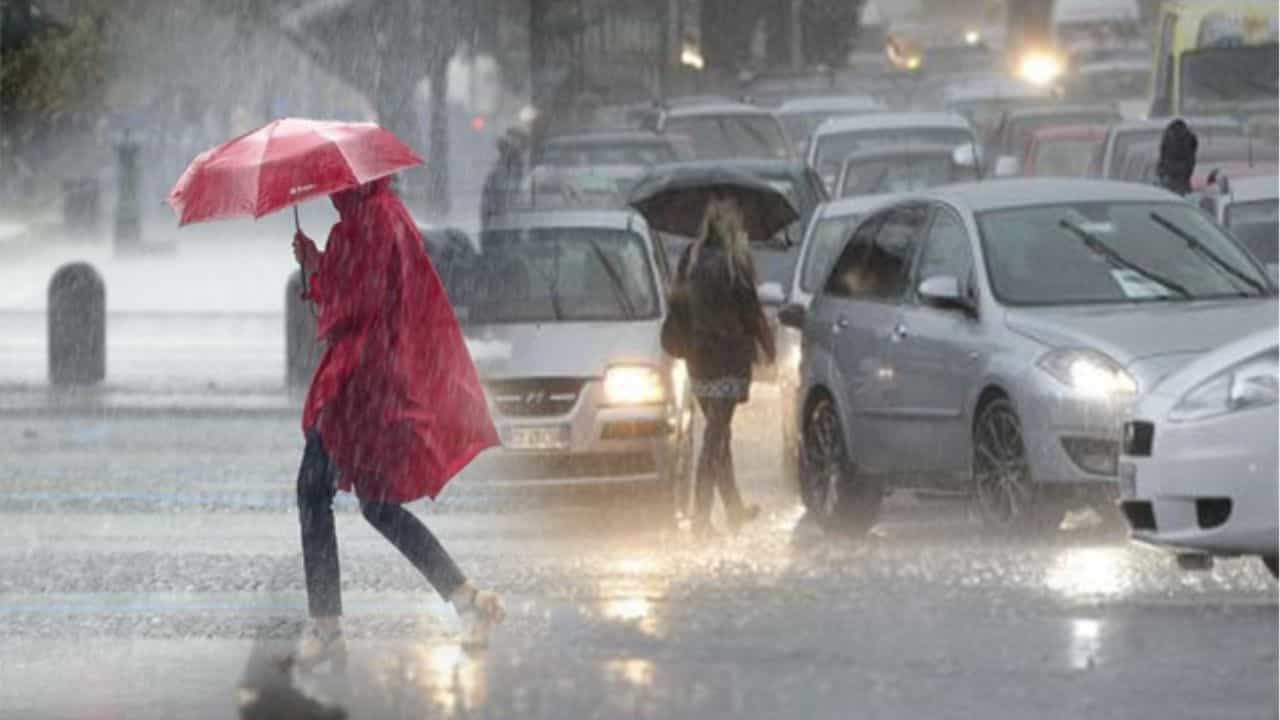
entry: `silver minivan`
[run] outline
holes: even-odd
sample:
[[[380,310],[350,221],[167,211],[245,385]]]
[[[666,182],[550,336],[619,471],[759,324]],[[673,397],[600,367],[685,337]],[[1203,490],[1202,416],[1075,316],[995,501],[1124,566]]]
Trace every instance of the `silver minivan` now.
[[[449,292],[487,395],[503,448],[484,454],[467,472],[490,481],[542,486],[649,489],[661,498],[685,494],[691,462],[693,410],[683,363],[674,360],[661,349],[660,330],[666,311],[667,259],[642,217],[630,211],[544,211],[513,214],[495,219],[479,236],[479,253],[464,272],[453,271]]]
[[[801,494],[808,509],[827,528],[862,532],[874,522],[883,493],[890,488],[920,489],[971,498],[976,511],[991,527],[1019,531],[1050,531],[1074,503],[1110,503],[1116,491],[1120,427],[1136,398],[1203,353],[1278,322],[1275,288],[1261,265],[1199,209],[1170,193],[1148,186],[1089,180],[1013,180],[954,186],[902,199],[863,218],[844,244],[808,308],[788,304],[779,315],[783,324],[803,328],[797,413],[801,450]]]

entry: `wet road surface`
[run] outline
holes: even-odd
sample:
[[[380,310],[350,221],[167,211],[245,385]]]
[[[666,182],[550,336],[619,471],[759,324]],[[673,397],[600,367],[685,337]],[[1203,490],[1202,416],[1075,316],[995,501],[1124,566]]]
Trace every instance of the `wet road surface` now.
[[[294,421],[282,419],[0,418],[0,718],[235,717],[240,700],[263,703],[299,689],[342,705],[351,717],[580,718],[1265,718],[1277,716],[1277,586],[1256,558],[1222,561],[1210,573],[1184,574],[1158,551],[1128,545],[1114,528],[1077,527],[1046,541],[1013,544],[987,539],[959,505],[893,497],[874,535],[862,542],[825,539],[801,523],[798,504],[777,479],[775,406],[760,393],[735,424],[735,451],[744,492],[765,506],[765,516],[740,536],[698,545],[684,531],[656,527],[630,500],[540,497],[470,480],[451,485],[442,503],[413,505],[477,583],[502,592],[510,617],[483,655],[462,651],[452,615],[410,566],[361,519],[349,498],[339,503],[339,535],[352,662],[344,681],[324,674],[291,679],[274,662],[298,633],[305,609],[292,484],[302,442]]]

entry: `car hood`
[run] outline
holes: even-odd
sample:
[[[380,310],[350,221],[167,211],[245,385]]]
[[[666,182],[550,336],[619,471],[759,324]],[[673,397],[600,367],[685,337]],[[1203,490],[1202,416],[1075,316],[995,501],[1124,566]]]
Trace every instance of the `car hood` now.
[[[660,320],[632,322],[514,324],[471,326],[464,328],[467,345],[482,380],[535,377],[570,377],[587,378],[602,377],[610,365],[630,363],[656,365],[664,360],[660,343]]]
[[[1089,348],[1103,352],[1133,372],[1148,387],[1200,355],[1253,332],[1276,325],[1279,315],[1275,298],[1262,298],[1257,300],[1098,306],[1063,308],[1016,309],[1007,311],[1006,324],[1012,331],[1054,348]]]

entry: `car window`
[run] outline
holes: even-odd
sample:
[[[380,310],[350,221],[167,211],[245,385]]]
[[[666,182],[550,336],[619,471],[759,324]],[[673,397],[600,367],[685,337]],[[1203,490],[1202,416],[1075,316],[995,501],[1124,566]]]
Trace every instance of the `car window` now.
[[[938,276],[951,276],[964,283],[971,270],[973,259],[968,233],[961,219],[953,212],[947,209],[943,209],[938,212],[930,229],[921,254],[916,275],[919,281]]]
[[[766,158],[787,158],[789,151],[780,126],[770,115],[708,115],[673,118],[667,122],[664,132],[685,135],[691,139],[693,152],[698,159],[725,159],[739,157]]]
[[[804,268],[800,280],[800,286],[803,291],[811,293],[816,290],[830,268],[835,255],[839,252],[858,220],[859,215],[847,215],[823,218],[818,223],[807,242],[805,250]]]
[[[866,242],[861,228],[855,235],[839,262],[827,286],[839,288],[837,294],[858,298],[881,301],[893,301],[904,297],[908,284],[908,274],[920,234],[928,214],[924,205],[908,205],[892,209],[885,216],[871,242]]]
[[[824,286],[824,294],[839,297],[850,297],[854,296],[859,278],[864,274],[863,266],[868,253],[867,248],[871,247],[886,216],[882,214],[869,218],[855,230],[853,234],[844,245]]]

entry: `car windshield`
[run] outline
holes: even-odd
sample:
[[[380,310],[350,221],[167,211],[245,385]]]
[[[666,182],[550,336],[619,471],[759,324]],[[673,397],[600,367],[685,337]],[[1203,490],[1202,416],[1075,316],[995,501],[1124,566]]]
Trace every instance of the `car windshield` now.
[[[1126,161],[1128,152],[1136,146],[1160,143],[1164,130],[1163,126],[1127,129],[1115,135],[1108,177],[1114,177],[1120,173]],[[1243,137],[1243,129],[1239,126],[1213,125],[1209,127],[1192,127],[1199,141],[1199,148],[1203,151],[1218,138]]]
[[[1051,98],[1032,96],[1014,96],[1012,97],[998,97],[956,101],[949,104],[948,109],[963,116],[982,134],[989,133],[997,124],[1006,111],[1018,108],[1042,105],[1050,102]]]
[[[1267,264],[1276,264],[1280,253],[1280,201],[1274,199],[1246,202],[1229,205],[1226,212],[1226,223],[1233,235],[1260,261]]]
[[[777,120],[767,115],[709,115],[673,118],[668,121],[664,131],[686,136],[691,139],[693,154],[698,159],[761,158],[784,159],[788,157],[787,144]]]
[[[1089,139],[1056,139],[1038,142],[1033,161],[1032,175],[1043,177],[1085,177],[1089,174],[1092,157],[1098,143]]]
[[[886,127],[881,129],[825,135],[819,139],[815,154],[815,167],[831,188],[845,158],[857,151],[869,148],[895,144],[938,144],[952,146],[959,146],[973,141],[972,135],[968,129],[943,127],[895,128]]]
[[[482,233],[480,242],[482,251],[466,272],[454,273],[453,287],[448,289],[460,321],[465,324],[493,324],[604,321],[622,321],[654,318],[659,312],[653,271],[643,239],[634,232],[599,228],[550,228],[529,230],[499,230]]]
[[[1269,281],[1238,245],[1214,225],[1208,217],[1187,203],[1080,203],[1028,207],[979,213],[978,222],[993,292],[1002,302],[1012,305],[1048,305],[1193,300],[1274,294]]]
[[[1034,133],[1043,128],[1064,125],[1105,125],[1117,119],[1114,114],[1104,111],[1087,111],[1083,112],[1031,116],[1013,119],[1006,131],[1004,150],[1020,158],[1022,153],[1030,142]]]
[[[916,191],[956,182],[968,175],[968,179],[973,179],[973,173],[967,173],[953,162],[950,155],[934,154],[883,158],[848,163],[839,196],[843,197]]]
[[[835,256],[841,248],[861,216],[856,214],[824,218],[820,221],[809,238],[800,285],[805,292],[814,293],[824,282]]]
[[[541,164],[554,166],[581,167],[607,165],[637,165],[644,166],[672,162],[677,159],[675,151],[669,143],[657,140],[643,142],[635,141],[621,141],[611,144],[595,142],[577,144],[569,142],[557,143],[548,143],[542,154]]]
[[[1277,69],[1278,56],[1276,44],[1258,46],[1202,49],[1184,53],[1181,62],[1181,73],[1184,111],[1200,108],[1215,108],[1259,101],[1275,101],[1278,92]]]

